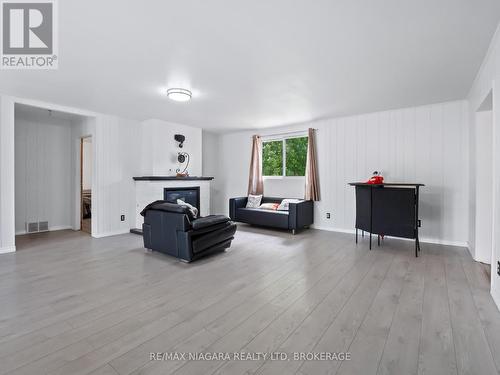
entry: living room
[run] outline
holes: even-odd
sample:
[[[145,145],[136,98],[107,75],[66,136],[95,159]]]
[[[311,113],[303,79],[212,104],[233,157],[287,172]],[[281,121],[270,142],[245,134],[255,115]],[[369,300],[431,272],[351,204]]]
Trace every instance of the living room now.
[[[307,374],[500,374],[500,215],[500,122],[498,97],[500,68],[500,4],[487,0],[476,2],[377,2],[361,1],[243,3],[226,1],[138,3],[42,0],[38,2],[2,1],[0,103],[0,374]]]

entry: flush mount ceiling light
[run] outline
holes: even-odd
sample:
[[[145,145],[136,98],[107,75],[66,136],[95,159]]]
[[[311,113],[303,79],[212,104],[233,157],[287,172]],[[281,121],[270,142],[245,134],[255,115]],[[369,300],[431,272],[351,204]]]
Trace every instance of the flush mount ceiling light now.
[[[172,88],[167,90],[167,97],[172,100],[180,102],[186,102],[190,100],[192,96],[192,94],[190,90],[179,88]]]

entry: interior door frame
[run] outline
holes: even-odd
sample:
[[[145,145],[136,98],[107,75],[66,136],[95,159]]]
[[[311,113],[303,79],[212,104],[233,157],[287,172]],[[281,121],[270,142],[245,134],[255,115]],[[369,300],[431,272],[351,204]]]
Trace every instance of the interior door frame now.
[[[80,170],[80,224],[80,231],[83,231],[83,178],[83,163],[84,149],[84,145],[85,139],[89,139],[89,137],[92,141],[92,135],[88,135],[80,137]],[[92,235],[92,225],[90,228],[90,233],[88,234]],[[91,198],[91,203],[92,201],[92,196]]]

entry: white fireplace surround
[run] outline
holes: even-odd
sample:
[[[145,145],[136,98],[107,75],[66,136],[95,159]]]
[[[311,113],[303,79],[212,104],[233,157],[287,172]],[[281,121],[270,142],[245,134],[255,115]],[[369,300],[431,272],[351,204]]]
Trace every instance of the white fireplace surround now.
[[[164,188],[198,187],[200,188],[200,216],[206,216],[210,214],[210,180],[160,180],[156,181],[142,180],[135,180],[136,200],[136,228],[142,229],[143,219],[140,213],[146,205],[154,201],[163,199],[164,195]]]

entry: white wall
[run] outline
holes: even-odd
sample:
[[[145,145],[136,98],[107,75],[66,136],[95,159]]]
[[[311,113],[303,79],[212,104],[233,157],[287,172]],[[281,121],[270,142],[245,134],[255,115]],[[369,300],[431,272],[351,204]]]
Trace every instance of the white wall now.
[[[203,159],[202,172],[202,176],[210,176],[214,177],[217,173],[220,177],[212,180],[210,184],[210,200],[211,214],[217,211],[216,204],[221,201],[222,185],[222,181],[225,177],[219,174],[220,170],[218,164],[221,156],[220,153],[220,145],[219,143],[220,137],[216,134],[206,131],[202,131],[202,161]]]
[[[190,156],[190,162],[188,168],[189,174],[193,176],[202,176],[202,130],[194,127],[152,119],[142,122],[140,127],[142,143],[141,162],[141,169],[142,175],[157,175],[161,176],[170,175],[175,175],[178,167],[177,156],[178,152],[187,152]],[[186,138],[182,149],[178,147],[178,143],[174,139],[174,134],[183,134]]]
[[[101,115],[96,117],[95,135],[92,140],[95,154],[93,182],[93,194],[92,201],[93,211],[98,213],[96,221],[94,215],[92,221],[93,235],[99,237],[127,232],[135,226],[135,186],[132,177],[141,174],[140,167],[140,126],[138,122],[108,115]],[[125,215],[125,222],[120,220],[120,215]]]
[[[24,111],[16,110],[15,115],[15,196],[16,234],[26,233],[26,223],[33,222],[48,221],[50,230],[67,229],[72,227],[71,156],[71,121],[51,116],[46,112],[29,113]]]
[[[251,136],[256,133],[249,131],[216,135],[204,131],[203,154],[211,157],[204,157],[203,169],[205,174],[216,177],[212,184],[215,191],[212,195],[212,209],[214,213],[228,214],[228,200],[232,197],[247,195],[249,166],[251,150]],[[282,178],[274,177],[264,179],[265,195],[279,197],[304,197],[304,177]],[[271,129],[259,131],[261,135],[272,134],[276,132],[293,130],[293,127],[279,129]],[[217,153],[209,151],[217,148]]]
[[[475,136],[476,149],[475,158],[475,176],[470,176],[475,182],[476,209],[475,214],[475,245],[471,253],[474,259],[484,263],[491,264],[492,248],[492,232],[493,210],[492,206],[493,196],[493,117],[491,111],[485,111],[476,113]]]
[[[422,221],[421,240],[445,243],[465,245],[468,239],[468,187],[463,181],[467,179],[468,121],[468,106],[465,100],[447,103],[341,118],[324,120],[290,127],[264,130],[256,132],[241,132],[221,135],[219,141],[220,156],[217,163],[219,169],[215,176],[221,181],[219,199],[214,204],[214,212],[228,213],[228,198],[246,195],[251,144],[251,135],[255,133],[265,134],[303,130],[312,127],[317,128],[318,165],[322,200],[315,205],[315,227],[333,230],[352,231],[354,227],[355,211],[354,190],[347,183],[354,181],[363,181],[369,178],[374,170],[381,171],[388,182],[415,182],[427,184],[421,191],[420,214]],[[290,196],[303,196],[303,179],[283,179],[265,180],[265,195]],[[326,219],[326,212],[331,212],[331,220]]]
[[[12,98],[5,96],[0,96],[0,253],[6,253],[15,251],[15,185],[14,152],[15,127],[14,126],[14,102]]]
[[[98,114],[94,117],[84,117],[73,124],[73,161],[75,172],[73,186],[75,199],[74,216],[74,228],[79,229],[80,212],[79,199],[80,190],[79,186],[80,144],[81,137],[92,136],[92,236],[101,237],[123,233],[127,233],[131,228],[135,227],[135,189],[133,177],[141,174],[140,166],[141,140],[141,131],[139,122],[112,116]],[[121,222],[121,215],[125,215],[125,221]]]
[[[83,190],[90,190],[92,187],[92,174],[93,158],[92,141],[92,137],[88,137],[84,139],[82,147],[83,156],[82,167],[82,186]]]
[[[497,261],[500,261],[500,170],[500,113],[498,112],[500,108],[500,27],[496,32],[484,61],[468,96],[470,105],[471,113],[477,111],[488,96],[492,91],[493,97],[493,138],[493,199],[492,203],[493,209],[493,253],[491,271],[491,293],[497,305],[500,309],[500,277],[496,271]],[[469,123],[470,128],[475,127],[475,116],[471,116]],[[475,213],[471,212],[470,221],[474,220]],[[471,153],[471,159],[475,156]],[[476,163],[472,160],[471,163]]]
[[[78,115],[78,120],[72,121],[71,144],[71,168],[73,175],[69,184],[71,188],[73,205],[70,215],[73,229],[79,229],[80,215],[79,192],[80,138],[91,135],[93,141],[92,190],[93,210],[92,235],[96,237],[125,233],[135,226],[135,186],[132,177],[150,174],[162,175],[175,173],[177,166],[176,157],[178,148],[173,135],[179,133],[186,135],[185,147],[181,150],[189,152],[192,158],[189,169],[190,175],[202,175],[202,129],[155,120],[139,122],[108,115],[26,99],[0,96],[0,252],[8,252],[15,251],[15,200],[14,175],[14,103],[18,103]],[[121,215],[125,215],[125,220],[121,222]]]

